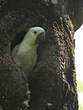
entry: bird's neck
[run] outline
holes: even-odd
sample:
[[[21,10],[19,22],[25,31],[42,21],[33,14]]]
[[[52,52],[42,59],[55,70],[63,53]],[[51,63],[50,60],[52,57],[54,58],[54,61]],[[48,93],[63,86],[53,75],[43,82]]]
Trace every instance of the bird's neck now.
[[[33,44],[30,44],[30,42],[26,40],[22,42],[19,47],[19,52],[27,52],[29,50],[37,51],[37,45],[35,44],[31,45]]]
[[[27,33],[29,34],[26,34],[22,43],[27,44],[31,46],[32,46],[36,45],[35,41],[36,37],[35,35],[34,37],[32,33]]]

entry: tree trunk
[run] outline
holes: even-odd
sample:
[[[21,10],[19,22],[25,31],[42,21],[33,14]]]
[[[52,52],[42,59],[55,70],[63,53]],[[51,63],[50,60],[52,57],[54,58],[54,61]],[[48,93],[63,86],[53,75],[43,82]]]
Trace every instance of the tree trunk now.
[[[11,79],[10,73],[10,69],[9,69],[12,64],[8,63],[9,61],[7,56],[11,57],[11,45],[14,39],[18,34],[19,33],[23,31],[27,32],[28,28],[32,27],[33,26],[39,26],[43,27],[46,31],[46,38],[45,43],[41,44],[40,45],[38,49],[38,59],[37,63],[35,67],[30,74],[28,79],[29,87],[29,88],[31,92],[31,96],[29,109],[32,110],[78,110],[78,101],[77,94],[76,75],[75,69],[74,54],[74,34],[73,23],[75,27],[75,30],[78,29],[83,22],[82,18],[83,14],[82,9],[82,4],[83,4],[81,0],[73,0],[75,1],[69,0],[17,0],[0,0],[1,7],[0,8],[0,36],[1,34],[0,41],[0,55],[2,59],[6,58],[7,63],[6,65],[6,61],[3,65],[3,60],[1,60],[0,58],[0,78],[1,76],[0,85],[1,83],[0,92],[0,96],[1,98],[3,93],[5,96],[5,87],[2,88],[2,84],[7,86],[7,82],[5,79],[9,80],[8,86],[8,90],[11,91],[15,92],[20,93],[16,98],[18,98],[19,102],[18,106],[16,105],[14,106],[16,106],[15,110],[19,110],[22,102],[25,98],[25,93],[26,83],[20,83],[26,79],[22,79],[22,74],[21,73],[19,77],[19,72],[17,73],[16,70],[16,64],[11,70],[12,77]],[[15,97],[7,93],[6,96],[7,97],[11,96],[12,97],[12,101],[10,105],[9,103],[11,99],[8,99],[7,103],[0,98],[0,104],[4,109],[5,110],[11,110],[11,109],[14,105]],[[11,87],[10,84],[11,84],[18,88],[17,92],[16,89]],[[20,99],[21,95],[20,95],[21,88],[23,88],[22,90],[23,96],[22,94],[22,99]],[[7,76],[5,76],[4,71],[6,71]],[[13,80],[16,79],[16,84]],[[21,78],[19,81],[20,76]],[[78,20],[78,25],[77,23]],[[1,67],[3,66],[4,68]],[[17,76],[16,73],[18,74]],[[12,83],[11,80],[13,81]]]

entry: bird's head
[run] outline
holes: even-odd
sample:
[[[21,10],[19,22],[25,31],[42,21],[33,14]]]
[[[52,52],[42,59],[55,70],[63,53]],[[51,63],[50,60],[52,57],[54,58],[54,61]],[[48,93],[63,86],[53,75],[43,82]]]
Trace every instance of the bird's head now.
[[[45,40],[45,30],[43,28],[39,27],[33,27],[31,28],[30,28],[26,34],[24,39],[29,43],[32,45],[33,44],[37,44],[42,41]]]

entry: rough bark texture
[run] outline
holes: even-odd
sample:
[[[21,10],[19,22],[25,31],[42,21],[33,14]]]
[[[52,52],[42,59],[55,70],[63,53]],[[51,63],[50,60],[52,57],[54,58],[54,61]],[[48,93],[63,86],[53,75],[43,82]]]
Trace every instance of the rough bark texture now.
[[[3,108],[5,110],[18,110],[20,109],[23,102],[26,98],[28,99],[26,96],[26,89],[27,91],[26,82],[24,76],[18,67],[17,68],[11,57],[11,46],[12,42],[14,39],[18,34],[19,33],[23,31],[27,32],[28,28],[32,27],[33,26],[39,26],[43,27],[46,31],[46,41],[41,44],[40,45],[38,49],[38,60],[34,70],[32,70],[28,79],[29,84],[29,88],[31,92],[31,97],[29,110],[78,110],[78,104],[76,82],[76,77],[74,59],[74,31],[72,23],[70,19],[70,18],[71,18],[75,26],[75,31],[83,22],[82,18],[83,14],[82,9],[82,4],[83,4],[81,0],[51,0],[18,0],[0,0],[0,104]],[[28,108],[24,107],[23,110],[27,109]],[[68,13],[70,17],[69,19]],[[5,96],[5,98],[2,97]],[[79,20],[78,18],[79,15]],[[78,20],[78,25],[77,23]]]
[[[1,18],[10,11],[16,9],[20,9],[25,8],[39,12],[38,11],[40,12],[38,13],[42,13],[50,17],[51,17],[51,19],[55,18],[55,15],[56,17],[59,13],[59,15],[63,15],[68,14],[70,17],[75,27],[75,30],[78,29],[83,22],[83,1],[81,0],[72,0],[74,1],[70,0],[17,0],[19,1],[15,0],[0,0],[0,18]]]
[[[76,84],[74,59],[74,50],[73,26],[69,18],[68,17],[66,18],[61,18],[57,20],[53,23],[48,23],[49,31],[47,32],[46,41],[42,44],[40,46],[38,50],[39,56],[38,62],[35,68],[30,75],[29,80],[30,88],[32,92],[31,99],[31,105],[30,110],[57,110],[78,110],[77,92],[76,88]]]
[[[10,109],[15,110],[20,110],[18,109],[23,107],[23,101],[29,100],[28,99],[28,97],[26,93],[28,90],[26,86],[26,84],[23,78],[22,74],[23,73],[17,70],[19,69],[16,69],[16,67],[12,60],[10,56],[8,56],[2,57],[1,55],[0,60],[0,106],[2,106],[3,110],[12,110]],[[1,108],[0,110],[2,110]]]

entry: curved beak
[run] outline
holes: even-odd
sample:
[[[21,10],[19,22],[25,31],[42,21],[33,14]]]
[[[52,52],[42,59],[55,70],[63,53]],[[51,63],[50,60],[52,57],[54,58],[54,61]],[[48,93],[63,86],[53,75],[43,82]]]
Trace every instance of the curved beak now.
[[[44,41],[45,41],[45,31],[44,31],[40,33],[39,32],[37,39],[36,38],[36,43],[38,43],[38,44]]]

